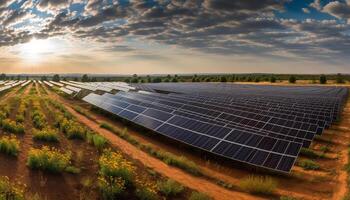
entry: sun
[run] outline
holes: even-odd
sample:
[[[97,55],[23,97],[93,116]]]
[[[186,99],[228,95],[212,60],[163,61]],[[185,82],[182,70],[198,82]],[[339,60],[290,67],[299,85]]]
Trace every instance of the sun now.
[[[48,56],[55,51],[55,44],[51,41],[47,39],[35,39],[35,38],[26,43],[19,46],[19,54],[21,58],[22,59],[26,62],[31,63],[37,63],[43,61]]]

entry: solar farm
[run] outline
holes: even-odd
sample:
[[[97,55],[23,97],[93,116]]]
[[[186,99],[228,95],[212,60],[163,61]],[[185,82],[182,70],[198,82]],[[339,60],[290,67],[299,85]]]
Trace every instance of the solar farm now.
[[[95,82],[22,80],[24,81],[0,81],[0,91],[2,96],[1,111],[0,151],[5,153],[3,143],[11,137],[18,142],[17,161],[0,154],[0,163],[5,163],[0,169],[0,173],[4,175],[13,165],[21,175],[9,174],[10,178],[22,181],[27,186],[25,191],[47,199],[61,199],[66,191],[72,192],[71,197],[64,199],[145,199],[140,196],[141,187],[151,193],[153,199],[191,199],[197,195],[204,199],[340,199],[341,187],[340,179],[346,177],[344,166],[346,162],[348,133],[349,128],[347,106],[348,88],[344,86],[315,86],[212,83],[144,83],[130,84],[122,82]],[[114,153],[124,158],[126,165],[132,172],[134,181],[123,176],[123,186],[119,193],[107,198],[99,181],[103,178],[102,160],[109,163],[105,167],[113,166],[113,157],[103,158]],[[67,166],[54,173],[47,173],[48,168],[31,167],[30,158],[32,151],[45,148],[53,149],[70,158]],[[269,192],[252,190],[253,182],[243,182],[255,179],[258,176],[265,186],[276,187]],[[165,193],[162,188],[162,184],[169,184],[169,179],[180,185],[183,190],[175,194]],[[36,138],[36,133],[41,132],[54,132],[56,139],[42,140]],[[23,131],[6,127],[7,122],[15,126],[22,127]],[[31,184],[45,180],[45,185],[37,188]],[[57,181],[62,181],[62,185],[50,190]],[[41,120],[35,119],[33,112],[37,114]]]

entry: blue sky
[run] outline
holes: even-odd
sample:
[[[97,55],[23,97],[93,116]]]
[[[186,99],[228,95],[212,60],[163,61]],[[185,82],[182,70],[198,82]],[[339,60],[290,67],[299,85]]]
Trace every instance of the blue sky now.
[[[5,0],[0,2],[0,69],[5,72],[44,73],[48,72],[71,73],[81,72],[86,73],[118,73],[122,74],[177,73],[242,73],[251,72],[292,73],[350,73],[349,61],[350,45],[350,0],[239,0],[235,1],[227,0],[160,0],[34,0]]]

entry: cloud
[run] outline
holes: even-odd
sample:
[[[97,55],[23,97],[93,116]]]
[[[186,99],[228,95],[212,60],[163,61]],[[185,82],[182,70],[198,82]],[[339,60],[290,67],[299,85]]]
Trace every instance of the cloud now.
[[[328,3],[323,9],[323,12],[325,12],[340,19],[350,20],[350,4],[349,0],[347,3],[342,3],[338,1]]]
[[[305,13],[309,14],[310,12],[311,11],[307,8],[302,8],[302,11]]]

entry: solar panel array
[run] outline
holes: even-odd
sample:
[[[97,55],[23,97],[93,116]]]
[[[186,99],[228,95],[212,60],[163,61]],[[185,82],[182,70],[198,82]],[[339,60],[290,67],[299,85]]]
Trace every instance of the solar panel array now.
[[[347,94],[347,89],[332,87],[292,87],[221,84],[207,84],[171,83],[167,84],[149,84],[135,85],[141,92],[119,92],[115,95],[107,93],[100,95],[91,93],[82,100],[130,121],[168,137],[206,151],[234,160],[256,166],[282,172],[289,172],[297,158],[301,147],[309,147],[315,135],[320,134],[338,118],[343,103]]]

